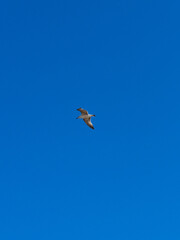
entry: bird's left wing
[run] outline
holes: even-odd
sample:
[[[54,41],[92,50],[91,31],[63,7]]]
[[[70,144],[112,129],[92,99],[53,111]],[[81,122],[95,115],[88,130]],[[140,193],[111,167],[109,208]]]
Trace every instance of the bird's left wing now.
[[[88,111],[85,110],[81,108],[76,109],[81,112],[82,115],[88,115]]]

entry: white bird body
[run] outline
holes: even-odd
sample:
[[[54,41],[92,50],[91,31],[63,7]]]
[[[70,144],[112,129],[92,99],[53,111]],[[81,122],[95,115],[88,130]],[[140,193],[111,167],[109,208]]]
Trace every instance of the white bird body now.
[[[90,114],[85,110],[81,108],[76,109],[81,112],[81,114],[78,118],[77,116],[77,119],[83,119],[84,121],[90,128],[94,129],[94,127],[91,121],[91,117],[96,116],[92,114]]]
[[[80,119],[88,119],[92,117],[94,115],[89,114],[87,115],[81,115],[77,118]]]

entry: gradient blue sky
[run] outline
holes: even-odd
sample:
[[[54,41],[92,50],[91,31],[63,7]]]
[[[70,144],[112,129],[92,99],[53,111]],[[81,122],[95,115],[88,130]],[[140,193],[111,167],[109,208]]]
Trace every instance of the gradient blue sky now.
[[[17,1],[7,0],[0,3],[0,18],[2,23],[0,43],[0,192],[0,239],[5,240],[57,239],[68,240],[93,240],[105,239],[141,240],[180,240],[180,89],[180,1],[154,1],[130,0],[98,1],[53,1]],[[87,127],[82,120],[76,120],[78,107],[83,107],[96,116],[93,120],[95,131]]]

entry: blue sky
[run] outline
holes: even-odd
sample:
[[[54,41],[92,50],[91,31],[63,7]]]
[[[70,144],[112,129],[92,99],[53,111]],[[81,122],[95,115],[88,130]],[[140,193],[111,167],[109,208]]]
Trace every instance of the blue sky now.
[[[131,0],[103,1],[41,1],[14,1],[8,0],[1,3],[0,14],[2,23],[0,45],[0,147],[0,240],[61,239],[93,240],[99,239],[128,240],[135,239],[139,240],[180,239],[180,151],[179,147],[180,137],[180,72],[179,68],[180,58],[179,1],[135,1]],[[78,107],[83,107],[96,116],[93,120],[95,130],[88,128],[82,120],[76,120]]]

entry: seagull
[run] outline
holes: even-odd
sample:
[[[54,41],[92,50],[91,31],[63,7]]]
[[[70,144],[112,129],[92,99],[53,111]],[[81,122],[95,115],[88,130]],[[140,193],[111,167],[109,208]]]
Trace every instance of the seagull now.
[[[95,115],[89,114],[87,113],[89,112],[81,108],[76,109],[81,112],[81,115],[75,119],[83,119],[86,124],[91,128],[94,129],[94,127],[92,123],[91,122],[91,117],[95,117]]]

